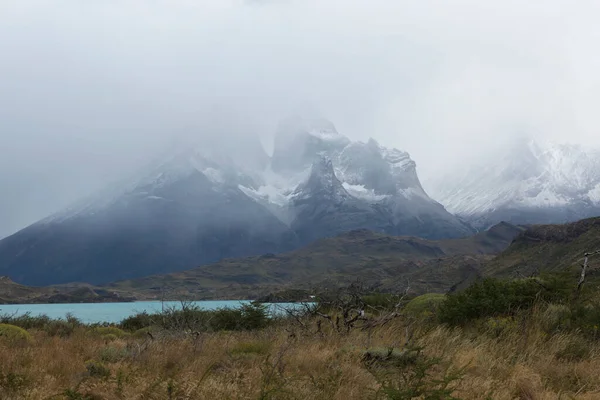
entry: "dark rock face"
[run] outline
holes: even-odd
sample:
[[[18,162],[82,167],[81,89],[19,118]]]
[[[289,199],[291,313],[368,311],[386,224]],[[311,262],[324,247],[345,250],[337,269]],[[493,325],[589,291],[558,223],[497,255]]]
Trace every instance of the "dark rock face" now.
[[[323,237],[328,237],[360,227],[372,230],[388,232],[393,230],[393,225],[388,211],[353,197],[346,191],[334,172],[332,162],[327,158],[322,158],[314,164],[310,175],[307,181],[299,186],[292,201],[292,205],[296,216],[291,227],[297,234],[303,244]]]
[[[97,213],[72,217],[60,222],[37,223],[0,242],[0,264],[2,273],[10,276],[18,282],[34,285],[80,281],[99,283],[179,270],[219,260],[223,258],[288,250],[295,247],[296,237],[286,226],[260,206],[235,188],[222,192],[213,191],[209,182],[202,174],[197,173],[153,192],[152,196],[133,193],[106,209]]]

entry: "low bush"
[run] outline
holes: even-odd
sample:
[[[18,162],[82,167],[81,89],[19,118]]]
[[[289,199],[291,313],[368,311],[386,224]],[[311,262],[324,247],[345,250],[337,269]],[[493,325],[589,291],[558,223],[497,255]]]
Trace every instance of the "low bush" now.
[[[88,360],[85,364],[88,373],[90,377],[106,378],[110,378],[111,373],[110,369],[106,367],[103,363],[93,360]]]
[[[545,309],[541,314],[539,319],[540,325],[546,333],[551,334],[562,331],[565,331],[571,328],[572,311],[567,305],[559,304],[548,304]]]
[[[102,348],[100,351],[99,357],[102,362],[111,363],[115,363],[125,359],[129,357],[131,352],[126,348],[109,345],[109,346]]]
[[[505,334],[507,334],[515,330],[518,326],[517,322],[513,317],[509,316],[510,317],[490,317],[486,319],[483,323],[484,329],[486,333],[493,337],[499,337]]]
[[[380,386],[375,395],[377,399],[383,398],[394,400],[424,399],[439,400],[451,400],[456,399],[453,394],[464,375],[464,370],[451,371],[441,358],[427,356],[422,352],[422,348],[416,348],[398,349],[390,348],[388,349],[371,349],[364,353],[363,362],[368,371],[374,376]]]
[[[4,323],[14,325],[22,328],[26,330],[36,330],[45,332],[50,336],[69,337],[78,328],[82,327],[84,325],[78,319],[69,314],[66,315],[65,319],[52,319],[45,315],[33,316],[29,313],[17,316],[11,315],[6,315],[0,316],[0,323]]]
[[[0,372],[0,396],[4,393],[13,395],[18,393],[24,390],[31,385],[32,381],[29,377],[25,375],[12,372],[4,373]]]
[[[447,295],[445,300],[439,306],[439,318],[441,322],[456,325],[481,318],[503,315],[514,315],[517,311],[530,308],[537,299],[543,298],[545,289],[533,278],[514,280],[502,280],[489,278],[474,283],[463,291]]]
[[[185,331],[206,332],[229,331],[255,330],[264,328],[272,322],[266,306],[258,303],[243,304],[238,308],[225,308],[213,310],[204,310],[194,306],[184,306],[180,309],[172,308],[160,313],[152,314],[141,313],[128,318],[122,321],[119,326],[125,329],[138,331],[145,328],[156,327],[168,330]]]
[[[568,336],[565,345],[556,352],[555,358],[559,360],[570,361],[580,361],[585,359],[589,356],[590,352],[590,345],[585,339],[578,336]]]
[[[153,325],[157,315],[151,315],[146,312],[141,312],[125,319],[120,323],[120,327],[124,330],[132,332],[138,331],[142,329],[147,328]]]
[[[366,295],[362,296],[362,300],[364,301],[365,305],[372,308],[385,310],[394,308],[398,303],[402,297],[395,294],[383,293],[373,293]]]
[[[234,355],[239,354],[253,354],[264,355],[268,354],[271,347],[270,343],[265,341],[253,341],[249,342],[240,342],[233,346],[234,347],[230,350],[230,354]]]
[[[435,315],[443,302],[446,300],[446,295],[435,293],[429,293],[416,297],[408,302],[403,310],[403,314],[408,317],[417,318],[429,317]]]
[[[14,325],[6,324],[0,324],[0,340],[5,340],[11,343],[27,343],[32,341],[31,335],[24,329],[20,327]]]
[[[100,336],[106,339],[111,337],[118,338],[122,338],[128,336],[128,333],[116,327],[94,327],[90,332],[95,335]]]
[[[132,337],[136,339],[148,339],[150,336],[151,332],[151,328],[149,327],[144,327],[146,328],[141,328],[132,333],[131,336]]]

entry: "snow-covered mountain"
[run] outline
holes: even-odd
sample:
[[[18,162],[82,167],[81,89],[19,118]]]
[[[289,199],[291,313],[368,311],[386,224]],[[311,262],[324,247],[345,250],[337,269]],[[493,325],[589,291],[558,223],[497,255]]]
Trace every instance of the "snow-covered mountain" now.
[[[488,158],[486,162],[472,167],[462,174],[449,174],[432,183],[430,191],[448,210],[477,227],[487,227],[503,220],[518,224],[541,223],[562,223],[592,216],[600,215],[600,150],[570,144],[540,143],[528,138],[521,138],[498,154],[496,158]]]
[[[353,142],[339,133],[330,121],[295,117],[285,120],[279,125],[272,158],[266,154],[258,139],[249,135],[232,140],[225,135],[212,135],[210,139],[174,148],[138,174],[0,241],[0,274],[10,276],[16,281],[31,284],[46,284],[80,280],[96,283],[180,270],[226,258],[285,251],[318,239],[361,227],[393,234],[420,236],[430,238],[466,236],[473,231],[427,195],[419,182],[415,164],[406,152],[386,148],[371,140],[365,143]]]

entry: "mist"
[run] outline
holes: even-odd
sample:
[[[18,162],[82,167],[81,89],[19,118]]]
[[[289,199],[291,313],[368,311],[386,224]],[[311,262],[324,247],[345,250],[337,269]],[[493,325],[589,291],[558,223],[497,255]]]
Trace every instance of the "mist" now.
[[[335,123],[339,132],[353,139],[365,140],[372,136],[381,143],[408,151],[416,162],[423,181],[487,154],[516,135],[529,134],[541,139],[600,146],[596,105],[600,103],[600,53],[595,50],[600,39],[600,4],[592,0],[503,1],[369,0],[251,0],[149,0],[143,1],[11,0],[0,2],[0,237],[5,236],[126,175],[181,135],[202,139],[210,137],[217,120],[206,117],[217,110],[235,118],[235,128],[226,133],[234,140],[247,132],[258,135],[269,152],[277,122],[301,105],[309,104]]]

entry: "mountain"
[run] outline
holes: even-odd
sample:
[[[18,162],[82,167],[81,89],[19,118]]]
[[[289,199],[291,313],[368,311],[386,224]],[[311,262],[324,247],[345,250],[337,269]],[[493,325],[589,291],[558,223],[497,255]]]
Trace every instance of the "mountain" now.
[[[104,289],[128,293],[140,298],[150,299],[163,297],[175,299],[186,297],[198,299],[233,298],[255,298],[284,290],[311,290],[317,287],[341,287],[357,280],[384,291],[399,291],[409,284],[412,292],[417,293],[436,291],[443,292],[479,276],[482,266],[496,254],[507,248],[515,237],[522,232],[522,228],[505,223],[501,223],[487,230],[466,238],[434,240],[411,237],[392,236],[363,229],[347,232],[334,237],[321,239],[299,249],[277,255],[273,254],[226,260],[180,272],[117,282],[109,285]]]
[[[353,142],[339,133],[331,122],[318,118],[293,117],[283,121],[278,128],[272,158],[266,154],[257,137],[245,132],[232,136],[229,132],[240,128],[217,129],[174,147],[132,177],[0,241],[0,272],[23,284],[40,285],[83,281],[95,284],[175,271],[228,258],[289,251],[317,239],[363,228],[396,235],[412,235],[435,239],[466,236],[474,231],[448,212],[425,193],[417,177],[416,166],[407,153],[381,146],[375,141]]]
[[[428,238],[462,237],[472,233],[473,229],[446,211],[443,206],[431,199],[424,190],[417,175],[415,163],[406,152],[381,146],[373,138],[366,142],[352,141],[339,133],[331,122],[321,119],[306,119],[292,116],[281,123],[276,135],[271,167],[258,189],[240,186],[243,191],[272,210],[298,234],[301,243],[359,228],[365,228],[397,235],[413,235]]]
[[[478,228],[484,228],[501,221],[508,221],[517,224],[538,224],[565,223],[589,217],[600,215],[600,151],[575,145],[545,143],[541,144],[527,138],[522,138],[508,147],[495,158],[488,158],[485,164],[475,166],[463,175],[453,173],[442,177],[431,185],[432,196],[439,200],[451,212]]]

